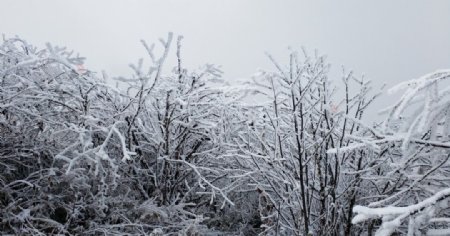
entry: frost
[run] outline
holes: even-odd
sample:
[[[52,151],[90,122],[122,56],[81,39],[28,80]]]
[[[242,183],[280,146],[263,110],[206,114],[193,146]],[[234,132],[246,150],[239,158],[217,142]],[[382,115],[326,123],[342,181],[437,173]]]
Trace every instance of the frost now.
[[[25,209],[17,215],[17,219],[21,222],[25,222],[30,216],[30,214],[31,210],[29,209]]]
[[[274,67],[270,70],[260,70],[242,84],[231,84],[223,81],[221,67],[209,63],[194,70],[188,69],[182,57],[182,37],[177,37],[175,51],[171,51],[174,34],[170,33],[156,45],[141,41],[149,57],[130,65],[132,75],[115,78],[119,86],[109,86],[106,72],[101,77],[84,67],[84,59],[64,48],[49,44],[40,50],[19,38],[5,39],[0,46],[0,233],[10,235],[327,235],[390,235],[396,233],[415,235],[426,232],[431,235],[447,235],[450,221],[449,201],[450,145],[450,88],[443,86],[450,75],[450,70],[441,70],[393,87],[392,92],[405,91],[401,99],[385,109],[387,118],[384,123],[365,124],[363,116],[381,92],[374,91],[370,81],[343,68],[340,78],[333,78],[325,56],[303,50],[303,55],[291,49],[286,66],[268,55]]]

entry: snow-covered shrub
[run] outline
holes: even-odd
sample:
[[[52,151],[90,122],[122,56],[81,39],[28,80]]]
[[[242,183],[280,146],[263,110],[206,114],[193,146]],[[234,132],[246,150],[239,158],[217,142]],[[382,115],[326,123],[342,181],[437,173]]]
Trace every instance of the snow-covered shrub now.
[[[48,44],[46,49],[40,51],[19,38],[6,39],[0,47],[0,85],[1,151],[2,207],[2,228],[4,232],[36,234],[67,233],[70,226],[77,227],[80,221],[86,222],[90,215],[104,214],[105,209],[105,193],[114,189],[117,177],[117,166],[123,158],[130,158],[125,146],[121,147],[117,140],[123,138],[120,129],[121,122],[112,119],[110,108],[115,105],[107,99],[112,93],[104,82],[92,76],[91,72],[85,71],[81,72],[77,69],[83,62],[83,58],[75,57],[63,48],[54,47]]]
[[[390,90],[394,92],[402,89],[406,90],[400,100],[392,106],[387,108],[388,116],[386,120],[380,127],[372,129],[372,137],[361,139],[362,143],[351,145],[347,148],[371,149],[378,153],[380,157],[377,162],[363,173],[364,178],[370,179],[371,185],[374,190],[372,201],[368,206],[356,206],[353,210],[357,215],[353,218],[353,223],[367,222],[378,227],[375,235],[390,235],[396,232],[411,235],[419,235],[423,233],[430,235],[449,235],[448,225],[450,213],[448,209],[450,163],[449,127],[450,123],[449,89],[446,85],[446,80],[450,79],[450,71],[443,70],[426,75],[418,79],[411,80],[400,84]],[[376,221],[381,218],[381,222]]]
[[[161,40],[162,52],[158,57],[154,53],[155,46],[142,42],[150,60],[147,64],[142,59],[132,66],[133,76],[115,78],[121,86],[113,87],[108,84],[106,74],[101,78],[83,67],[83,59],[61,48],[48,44],[45,49],[39,49],[18,38],[5,39],[0,46],[0,233],[5,234],[28,235],[257,235],[362,235],[404,233],[446,234],[448,218],[449,174],[449,90],[441,87],[450,76],[450,71],[440,71],[397,86],[407,89],[400,101],[387,109],[389,115],[385,123],[374,127],[365,125],[361,120],[368,106],[378,94],[372,97],[370,82],[344,71],[342,81],[329,78],[329,66],[323,56],[305,54],[304,60],[292,51],[287,67],[283,67],[271,57],[276,71],[259,71],[246,86],[231,86],[220,79],[222,73],[218,66],[207,64],[195,70],[185,69],[181,54],[181,36],[176,41],[176,62],[173,68],[166,66],[174,35],[170,34]],[[248,104],[246,96],[255,96],[259,102]]]
[[[251,106],[248,110],[248,121],[245,129],[240,132],[237,144],[252,174],[248,181],[258,194],[259,212],[262,226],[268,234],[297,235],[338,235],[353,232],[350,220],[352,216],[350,211],[359,193],[360,180],[358,175],[346,174],[359,170],[369,157],[367,153],[353,152],[346,153],[326,152],[330,149],[345,146],[349,141],[348,137],[360,132],[360,120],[364,111],[375,97],[370,95],[370,83],[356,77],[351,73],[344,73],[343,78],[344,98],[337,96],[333,81],[328,78],[329,66],[322,55],[309,56],[306,52],[304,59],[300,59],[297,52],[291,52],[288,66],[283,67],[270,57],[276,68],[274,72],[262,71],[255,76],[251,86],[258,96],[262,96],[261,103]],[[349,90],[349,86],[354,86],[359,89],[354,96]]]
[[[142,73],[142,63],[132,67],[137,77],[129,79],[119,78],[130,85],[127,90],[112,88],[93,73],[82,68],[83,58],[74,57],[67,50],[49,45],[43,50],[39,50],[20,39],[6,39],[0,47],[0,131],[0,141],[1,231],[6,233],[47,234],[118,234],[129,233],[141,235],[156,229],[161,230],[165,233],[204,231],[202,213],[196,214],[197,205],[207,204],[234,205],[227,195],[233,188],[234,180],[226,181],[221,180],[234,172],[224,168],[230,163],[220,155],[223,148],[219,142],[221,117],[217,115],[225,112],[224,93],[210,85],[222,72],[212,65],[207,65],[195,72],[189,73],[181,67],[181,58],[172,75],[162,76],[164,61],[169,51],[172,34],[163,42],[164,52],[160,59],[155,59],[151,48],[145,45],[153,62],[147,73]],[[159,211],[149,212],[149,200]]]

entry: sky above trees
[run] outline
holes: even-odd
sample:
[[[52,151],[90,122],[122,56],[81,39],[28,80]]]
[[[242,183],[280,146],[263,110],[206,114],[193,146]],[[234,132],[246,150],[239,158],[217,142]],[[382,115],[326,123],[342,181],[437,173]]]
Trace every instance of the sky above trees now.
[[[364,74],[378,86],[386,83],[392,86],[399,82],[418,77],[431,71],[446,68],[450,65],[450,13],[450,1],[378,1],[364,2],[351,0],[344,3],[333,1],[283,1],[283,5],[276,1],[203,1],[141,1],[137,0],[127,1],[106,0],[92,1],[58,1],[54,0],[36,1],[23,1],[5,0],[0,18],[0,31],[10,37],[18,35],[42,47],[46,41],[65,46],[78,52],[87,58],[88,67],[99,71],[105,69],[110,75],[131,74],[127,64],[146,54],[138,40],[156,41],[160,37],[164,37],[168,31],[184,35],[183,56],[190,66],[199,66],[206,62],[221,65],[226,79],[249,78],[257,68],[271,69],[271,63],[263,56],[265,51],[269,52],[280,61],[287,62],[288,46],[298,50],[302,45],[311,51],[318,49],[320,53],[327,54],[329,61],[333,66],[331,74],[339,75],[342,65],[359,75]],[[374,111],[381,109],[386,101],[374,103]]]

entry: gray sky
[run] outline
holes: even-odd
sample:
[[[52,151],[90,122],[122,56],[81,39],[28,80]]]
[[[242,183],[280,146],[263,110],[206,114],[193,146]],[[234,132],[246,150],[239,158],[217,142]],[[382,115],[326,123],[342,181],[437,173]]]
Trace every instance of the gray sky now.
[[[47,41],[73,49],[87,58],[87,65],[94,70],[106,70],[110,75],[129,74],[128,64],[146,56],[139,40],[144,39],[149,42],[156,42],[158,38],[166,36],[168,31],[184,35],[183,56],[186,64],[195,67],[207,62],[221,65],[227,79],[250,77],[258,68],[272,68],[264,54],[266,50],[281,60],[288,57],[288,46],[299,49],[301,45],[312,51],[317,48],[320,52],[328,55],[329,61],[336,71],[342,65],[373,80],[377,86],[386,83],[391,86],[401,81],[417,77],[435,70],[450,67],[450,0],[421,1],[409,0],[394,1],[390,0],[309,1],[227,0],[165,0],[157,1],[121,0],[77,0],[3,0],[0,12],[0,32],[10,36],[18,35],[41,47]],[[383,106],[383,102],[379,102],[373,107],[377,109]]]

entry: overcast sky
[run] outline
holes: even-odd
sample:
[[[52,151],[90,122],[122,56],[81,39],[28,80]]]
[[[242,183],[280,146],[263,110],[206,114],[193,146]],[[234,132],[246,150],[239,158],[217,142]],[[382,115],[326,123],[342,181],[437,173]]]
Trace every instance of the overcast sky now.
[[[281,60],[288,57],[288,46],[299,49],[301,45],[310,50],[318,49],[322,53],[327,54],[330,62],[337,71],[342,65],[373,80],[377,86],[386,83],[390,85],[443,68],[450,68],[450,0],[419,1],[411,0],[394,1],[390,0],[364,1],[357,0],[345,1],[331,1],[201,0],[178,1],[172,0],[151,1],[125,0],[76,0],[2,0],[0,11],[0,32],[10,36],[18,35],[41,47],[46,42],[69,47],[87,58],[87,65],[94,70],[106,70],[110,75],[129,74],[128,64],[145,55],[138,40],[143,39],[149,42],[156,42],[158,38],[166,36],[168,31],[184,35],[183,54],[185,64],[195,67],[207,62],[222,65],[226,78],[232,79],[249,77],[259,68],[271,69],[270,64],[264,54],[265,50]],[[383,103],[377,103],[375,109],[382,107]]]

